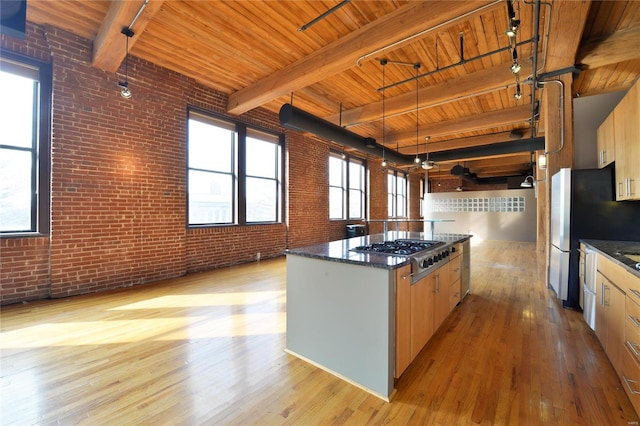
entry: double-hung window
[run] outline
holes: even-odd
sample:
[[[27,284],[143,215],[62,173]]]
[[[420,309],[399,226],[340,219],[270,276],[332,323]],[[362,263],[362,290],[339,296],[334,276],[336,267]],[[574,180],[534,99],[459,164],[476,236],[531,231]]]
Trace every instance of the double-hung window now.
[[[281,138],[277,135],[248,127],[243,123],[230,121],[190,109],[188,124],[188,226],[228,225],[254,223],[280,222],[282,214],[282,169]]]
[[[407,183],[406,174],[396,171],[390,170],[388,174],[388,218],[407,218]]]
[[[47,234],[49,230],[49,193],[51,92],[51,68],[50,64],[2,51],[0,57],[0,89],[3,99],[0,103],[0,233],[30,233]]]
[[[280,218],[281,196],[282,190],[281,185],[282,165],[279,138],[275,135],[262,132],[250,128],[247,129],[246,148],[246,223],[262,222],[277,222]]]
[[[329,215],[331,220],[358,219],[363,219],[365,214],[365,201],[366,197],[365,174],[366,167],[363,160],[347,156],[337,153],[332,153],[329,157]]]

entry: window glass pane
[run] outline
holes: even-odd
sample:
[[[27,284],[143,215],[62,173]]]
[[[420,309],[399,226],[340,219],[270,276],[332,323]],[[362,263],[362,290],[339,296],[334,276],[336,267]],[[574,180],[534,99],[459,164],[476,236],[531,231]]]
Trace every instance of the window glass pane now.
[[[32,230],[31,219],[32,181],[32,163],[31,152],[5,149],[0,149],[0,231],[27,231]]]
[[[257,139],[248,137],[246,141],[246,171],[247,175],[251,176],[273,178],[277,178],[277,165],[276,163],[277,157],[276,153],[279,146],[273,143],[264,141]]]
[[[189,138],[188,149],[189,167],[207,170],[231,173],[233,169],[234,149],[234,143],[236,139],[236,133],[229,130],[196,120],[189,119]]]
[[[340,219],[344,218],[344,192],[342,188],[334,187],[329,187],[330,209],[330,219]]]
[[[364,177],[364,168],[361,164],[350,162],[349,165],[349,187],[353,189],[357,188],[358,189],[363,189]]]
[[[362,212],[363,207],[362,192],[358,190],[351,189],[349,192],[349,218],[353,219],[354,218],[363,218],[363,210]]]
[[[343,186],[344,165],[345,161],[341,159],[336,157],[330,156],[329,159],[329,184],[332,186]]]
[[[196,224],[225,223],[232,223],[233,219],[233,181],[231,175],[226,174],[189,170],[189,224]]]
[[[246,218],[247,222],[275,222],[277,219],[277,181],[269,179],[252,178],[248,177],[246,181]]]
[[[33,128],[34,120],[34,92],[38,83],[31,79],[2,71],[0,71],[0,88],[4,101],[0,102],[0,140],[2,144],[26,148],[32,148],[34,141],[34,132]],[[8,98],[12,101],[7,102]]]

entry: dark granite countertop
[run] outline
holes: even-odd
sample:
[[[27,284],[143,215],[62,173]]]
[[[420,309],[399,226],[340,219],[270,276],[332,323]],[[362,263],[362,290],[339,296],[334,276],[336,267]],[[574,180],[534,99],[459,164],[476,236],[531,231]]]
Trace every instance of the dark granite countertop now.
[[[351,263],[385,269],[395,269],[410,263],[410,257],[380,254],[372,254],[349,251],[355,247],[389,240],[406,239],[442,241],[448,244],[466,241],[471,238],[471,235],[461,234],[435,234],[432,239],[430,233],[397,231],[357,237],[298,248],[284,250],[286,255],[295,255],[345,263]]]
[[[630,241],[590,240],[586,239],[584,240],[579,240],[591,248],[611,259],[615,263],[619,265],[630,272],[635,276],[640,277],[640,271],[636,266],[638,263],[624,256],[624,255],[629,253],[640,254],[640,242]]]

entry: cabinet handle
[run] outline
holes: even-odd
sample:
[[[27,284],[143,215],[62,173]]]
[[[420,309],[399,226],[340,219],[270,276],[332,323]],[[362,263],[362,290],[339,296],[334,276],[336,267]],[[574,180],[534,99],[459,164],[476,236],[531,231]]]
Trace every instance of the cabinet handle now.
[[[618,183],[618,196],[621,197],[623,196],[622,183],[622,181],[621,181],[619,182]]]
[[[640,292],[638,290],[630,289],[629,289],[632,294],[638,298],[640,298]]]
[[[435,276],[436,280],[436,293],[439,293],[440,291],[440,285],[439,274]]]
[[[629,347],[636,357],[640,357],[640,352],[637,348],[638,345],[633,343],[629,341],[626,341],[628,347]]]
[[[640,328],[640,322],[638,322],[637,318],[633,317],[632,315],[628,315],[628,317],[634,325],[635,326],[638,328]]]
[[[627,378],[624,374],[623,377],[623,378],[630,392],[634,395],[639,395],[640,393],[640,391],[634,390],[630,384],[631,383],[638,383],[638,382]]]
[[[628,196],[632,196],[636,194],[632,191],[632,182],[636,181],[635,180],[630,178],[628,178],[628,183],[629,181],[628,188]]]

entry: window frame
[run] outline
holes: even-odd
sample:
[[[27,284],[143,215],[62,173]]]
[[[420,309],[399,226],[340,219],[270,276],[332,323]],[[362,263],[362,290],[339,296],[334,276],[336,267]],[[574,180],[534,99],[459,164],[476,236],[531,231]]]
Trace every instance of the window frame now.
[[[9,71],[14,74],[30,77],[37,72],[37,91],[34,95],[34,113],[33,140],[31,148],[20,148],[13,146],[0,144],[3,149],[30,151],[32,167],[30,229],[0,231],[0,237],[27,236],[41,236],[50,235],[50,230],[51,138],[52,102],[53,79],[51,63],[46,62],[0,48],[0,69],[4,70],[7,66],[14,70],[23,70],[23,74]]]
[[[392,206],[387,206],[388,219],[403,219],[408,217],[408,175],[406,173],[391,169],[389,169],[387,175],[387,192],[388,194],[387,199],[391,198],[393,201]],[[398,181],[401,177],[404,183],[403,193],[401,194],[404,201],[403,205],[404,215],[398,215],[398,200],[399,196],[398,187]],[[389,192],[389,177],[393,177],[393,185],[392,192]],[[392,214],[388,214],[391,207]]]
[[[330,177],[328,183],[329,193],[331,188],[340,188],[342,195],[342,216],[339,218],[335,217],[331,218],[331,206],[329,205],[329,221],[362,220],[366,218],[367,204],[367,181],[366,177],[367,167],[367,163],[365,159],[359,157],[346,154],[330,149],[328,166],[330,167],[330,161],[332,157],[341,161],[342,169],[341,177],[342,183],[339,187],[331,184]],[[362,215],[358,217],[352,216],[350,207],[351,199],[351,190],[361,190],[361,209]],[[362,167],[362,175],[361,180],[362,188],[352,188],[351,183],[350,168],[351,164],[357,164]],[[329,195],[329,204],[332,201]]]
[[[238,120],[200,108],[188,105],[186,114],[187,128],[186,143],[187,147],[186,158],[186,225],[188,229],[210,228],[234,226],[248,226],[268,224],[279,224],[284,223],[285,201],[284,186],[284,134]],[[209,119],[213,122],[220,122],[235,129],[236,135],[235,157],[232,167],[235,171],[234,190],[232,196],[232,222],[219,222],[191,224],[189,221],[190,211],[189,180],[189,173],[192,169],[189,164],[189,121],[192,114],[202,117],[206,120]],[[276,221],[255,221],[247,222],[246,217],[246,182],[247,178],[246,167],[246,139],[251,133],[269,135],[278,146],[278,153],[275,166],[278,167],[276,191]]]

